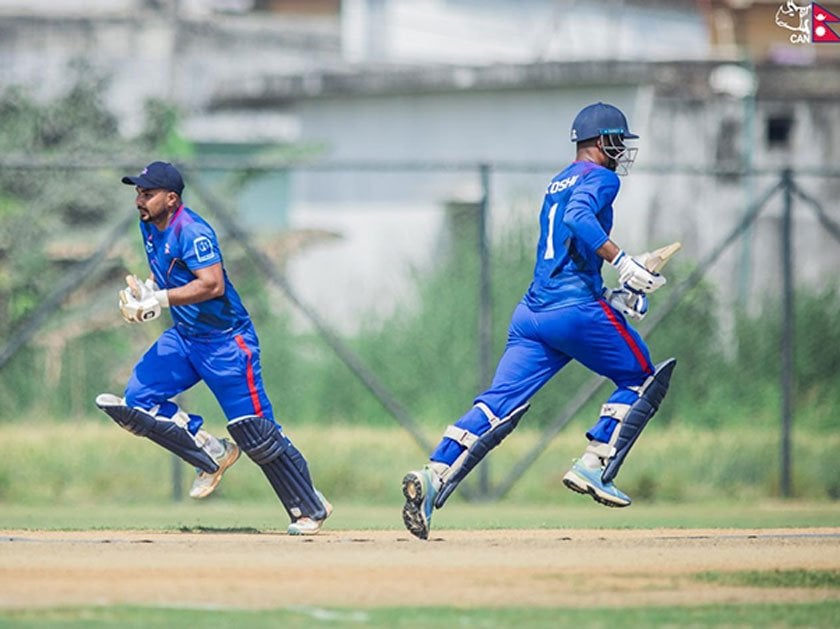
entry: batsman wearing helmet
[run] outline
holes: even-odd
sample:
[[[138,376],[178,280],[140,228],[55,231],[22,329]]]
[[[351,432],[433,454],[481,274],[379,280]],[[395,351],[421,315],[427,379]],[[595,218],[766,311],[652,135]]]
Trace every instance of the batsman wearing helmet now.
[[[262,381],[259,342],[249,315],[227,275],[215,232],[208,223],[182,202],[183,178],[173,164],[157,161],[148,165],[139,175],[122,177],[122,183],[135,186],[140,230],[152,274],[144,282],[132,275],[126,277],[127,287],[119,292],[119,309],[128,323],[143,323],[159,317],[163,309],[170,310],[174,324],[162,334],[135,366],[122,398],[108,393],[97,396],[96,404],[120,426],[167,449],[197,468],[197,475],[189,494],[198,500],[213,493],[226,470],[236,462],[242,449],[262,470],[291,518],[288,534],[299,535],[316,534],[333,509],[312,483],[306,461],[276,421]],[[184,412],[172,399],[203,379],[215,396],[228,420],[228,430],[234,441],[216,437],[202,428],[204,418]]]
[[[473,407],[446,429],[425,468],[407,473],[401,482],[405,501],[402,518],[409,532],[422,539],[428,538],[434,508],[440,508],[465,476],[515,428],[529,406],[529,399],[570,361],[575,360],[594,372],[610,379],[616,387],[601,408],[599,419],[587,432],[588,446],[562,479],[566,487],[611,507],[626,507],[632,500],[612,483],[623,460],[665,395],[675,362],[673,358],[654,366],[645,342],[626,320],[640,320],[647,311],[647,295],[665,284],[665,278],[644,265],[650,254],[628,255],[610,237],[613,221],[613,203],[620,188],[619,174],[626,174],[637,151],[626,143],[639,137],[630,132],[626,118],[618,108],[601,102],[584,107],[572,122],[571,137],[577,148],[575,161],[550,180],[539,217],[540,234],[532,283],[512,315],[507,344],[489,388],[475,398]],[[620,286],[613,290],[605,288],[600,272],[605,261],[617,269]]]

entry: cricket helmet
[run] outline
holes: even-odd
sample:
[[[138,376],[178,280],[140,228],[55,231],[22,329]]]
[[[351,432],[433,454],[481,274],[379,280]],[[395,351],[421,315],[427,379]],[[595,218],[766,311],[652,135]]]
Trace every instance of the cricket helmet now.
[[[639,136],[630,132],[626,117],[616,106],[598,102],[583,108],[574,119],[570,134],[572,142],[579,142],[599,138],[601,151],[608,157],[607,167],[620,175],[626,175],[635,160],[638,148],[625,146],[625,140],[638,138]]]
[[[597,102],[583,108],[574,119],[571,129],[571,142],[579,142],[599,137],[603,135],[618,135],[623,139],[637,139],[639,136],[630,132],[626,118],[622,111],[613,105]]]

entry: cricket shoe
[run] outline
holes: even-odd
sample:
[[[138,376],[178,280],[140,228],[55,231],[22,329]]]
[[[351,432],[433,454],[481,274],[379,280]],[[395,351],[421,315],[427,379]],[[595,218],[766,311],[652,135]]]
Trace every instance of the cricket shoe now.
[[[220,459],[215,459],[219,469],[213,473],[209,473],[199,469],[197,476],[189,492],[189,496],[194,499],[201,499],[210,495],[216,488],[221,480],[225,470],[232,466],[238,459],[241,453],[239,447],[234,443],[226,439],[220,439],[225,449],[224,453]]]
[[[595,501],[610,507],[624,507],[631,504],[631,498],[621,491],[611,482],[604,483],[601,477],[602,468],[590,468],[584,465],[580,460],[576,460],[571,468],[563,477],[563,482],[569,489],[578,493],[590,495]]]
[[[314,535],[318,533],[326,519],[332,514],[333,508],[320,491],[314,490],[323,505],[325,510],[325,517],[319,520],[304,516],[299,518],[290,524],[287,529],[288,535]]]
[[[402,481],[402,490],[406,500],[402,513],[404,523],[409,532],[421,539],[428,539],[435,498],[438,492],[438,488],[435,482],[434,474],[427,466],[421,470],[407,473]]]

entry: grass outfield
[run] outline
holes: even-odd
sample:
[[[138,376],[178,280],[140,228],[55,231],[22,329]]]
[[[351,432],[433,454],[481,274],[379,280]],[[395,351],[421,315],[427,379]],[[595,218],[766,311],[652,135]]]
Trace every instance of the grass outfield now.
[[[50,626],[85,629],[104,627],[145,628],[151,627],[254,628],[369,627],[417,629],[441,627],[517,627],[521,629],[580,627],[612,629],[623,627],[816,627],[835,628],[840,614],[840,602],[830,601],[821,603],[754,605],[714,605],[697,607],[616,609],[516,608],[501,610],[469,610],[429,608],[390,608],[360,611],[356,610],[308,608],[269,611],[161,609],[142,607],[123,607],[60,609],[42,611],[0,612],[0,627],[31,628]]]
[[[583,496],[578,496],[577,505],[527,505],[505,502],[485,504],[468,504],[454,500],[434,515],[434,530],[461,529],[518,529],[567,528],[572,529],[733,528],[835,527],[840,521],[840,502],[757,501],[713,502],[698,504],[634,504],[624,509],[608,509]],[[203,501],[162,502],[141,504],[100,503],[96,504],[18,505],[0,503],[0,529],[63,530],[81,530],[134,529],[151,530],[284,531],[289,519],[278,503],[271,500],[259,503],[230,502],[212,497]],[[336,500],[334,513],[326,527],[332,530],[402,530],[401,502],[391,506],[348,504]]]
[[[122,627],[371,627],[375,628],[496,627],[540,628],[547,627],[836,627],[840,611],[840,568],[804,570],[701,571],[686,577],[689,589],[730,586],[788,593],[793,589],[818,595],[794,601],[772,595],[765,603],[702,603],[667,606],[643,604],[600,608],[575,606],[471,608],[458,605],[421,607],[412,598],[405,607],[362,607],[293,605],[257,610],[208,601],[208,606],[164,603],[141,605],[88,605],[19,609],[0,609],[0,627]],[[638,504],[625,509],[608,509],[582,497],[577,506],[451,503],[435,515],[435,531],[491,529],[617,529],[700,528],[721,529],[724,546],[730,543],[726,529],[742,529],[735,537],[745,537],[743,529],[778,529],[790,528],[833,527],[840,521],[840,504],[833,502],[721,502],[685,505]],[[1,505],[0,528],[8,530],[96,531],[135,530],[221,533],[226,539],[243,538],[257,531],[281,534],[287,521],[279,505],[272,503],[243,503],[214,498],[204,501],[162,502],[138,505],[114,504],[87,504],[47,506]],[[338,503],[327,528],[335,534],[343,530],[402,530],[398,504],[390,507]],[[15,580],[11,564],[5,563],[0,542],[0,576]],[[425,543],[414,540],[405,547],[412,553],[422,553]],[[28,553],[28,543],[1,539],[16,549]],[[107,544],[108,550],[131,552],[131,545]],[[46,543],[51,551],[61,552],[58,540]],[[485,548],[493,556],[501,549],[492,543]],[[275,546],[270,537],[259,535],[260,543]],[[660,555],[662,550],[652,547],[642,553]],[[101,552],[91,545],[91,562]],[[89,567],[85,559],[83,576]],[[610,572],[599,567],[595,572]]]
[[[184,463],[173,463],[173,456],[146,440],[130,435],[105,417],[96,416],[58,423],[36,419],[0,425],[3,455],[0,459],[0,505],[82,505],[117,502],[151,504],[167,502],[173,494],[173,468],[181,470],[181,496],[194,472]],[[751,503],[778,495],[778,435],[771,431],[755,431],[744,428],[722,430],[666,429],[651,425],[623,466],[617,485],[639,504],[707,502],[722,499]],[[393,505],[403,501],[399,483],[405,472],[422,465],[427,457],[403,430],[338,425],[327,428],[311,426],[291,429],[291,436],[307,457],[314,482],[332,502]],[[513,485],[504,501],[523,505],[546,504],[577,507],[581,500],[562,486],[562,476],[585,445],[581,429],[571,427],[561,433]],[[793,433],[793,495],[802,500],[827,501],[840,497],[840,479],[826,471],[834,468],[840,452],[840,433]],[[217,492],[223,499],[246,504],[273,500],[271,489],[257,466],[244,457],[227,473]],[[491,489],[506,479],[524,456],[539,444],[540,434],[520,428],[488,457]],[[223,428],[213,426],[215,433],[223,434]],[[437,430],[428,439],[437,441]]]
[[[773,459],[760,453],[776,449],[771,439],[760,446],[738,432],[672,431],[651,435],[627,465],[624,488],[637,500],[627,509],[608,509],[565,489],[559,479],[579,446],[579,434],[563,434],[503,501],[492,503],[467,503],[457,494],[435,517],[433,530],[458,532],[486,529],[769,529],[835,527],[840,523],[840,502],[828,498],[834,491],[808,489],[838,451],[838,437],[816,440],[800,434],[796,470],[799,500],[771,499],[777,477]],[[224,539],[247,539],[249,532],[283,533],[289,520],[260,473],[244,456],[211,499],[172,501],[172,458],[106,423],[88,424],[0,425],[7,454],[0,462],[0,531],[172,531],[221,533]],[[432,605],[408,597],[404,607],[282,606],[260,610],[228,604],[208,607],[183,604],[87,605],[101,600],[98,595],[75,606],[53,604],[45,608],[0,608],[0,627],[489,627],[836,627],[840,611],[838,570],[715,572],[704,568],[689,580],[689,590],[724,587],[763,589],[771,593],[765,602],[710,602],[668,605],[656,604],[582,609],[580,605],[526,607],[517,599],[514,606],[490,609]],[[338,534],[338,547],[345,548],[340,531],[402,531],[399,479],[407,466],[423,457],[401,431],[342,428],[324,434],[317,429],[296,431],[317,481],[337,508],[325,528]],[[534,442],[535,433],[525,432],[513,436],[492,458],[492,477],[498,480]],[[32,545],[0,539],[0,588],[12,588],[21,577],[8,560],[11,550],[27,553]],[[401,552],[423,552],[419,542],[394,545]],[[658,471],[680,451],[680,463],[663,476]],[[643,546],[645,553],[660,556],[669,565],[671,554]],[[793,589],[806,594],[795,600],[782,598]],[[261,534],[255,538],[273,548],[275,539]],[[87,553],[78,578],[88,579]],[[43,593],[43,581],[33,581],[34,592]],[[49,552],[60,552],[58,543],[46,542]],[[488,544],[486,552],[494,556],[501,548]],[[104,544],[120,551],[134,546]],[[185,468],[182,484],[187,485],[190,471]],[[74,445],[56,450],[54,443]]]

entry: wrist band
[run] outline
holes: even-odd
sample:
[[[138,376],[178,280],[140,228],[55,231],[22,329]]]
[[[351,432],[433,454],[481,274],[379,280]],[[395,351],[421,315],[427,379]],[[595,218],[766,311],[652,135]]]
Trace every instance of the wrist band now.
[[[166,307],[166,308],[170,307],[169,299],[168,295],[168,291],[164,289],[165,290],[159,290],[154,292],[154,296],[157,300],[160,303],[161,307]]]

